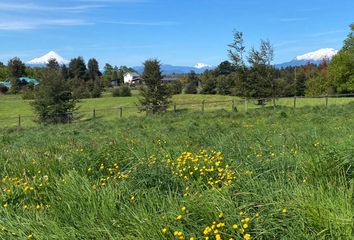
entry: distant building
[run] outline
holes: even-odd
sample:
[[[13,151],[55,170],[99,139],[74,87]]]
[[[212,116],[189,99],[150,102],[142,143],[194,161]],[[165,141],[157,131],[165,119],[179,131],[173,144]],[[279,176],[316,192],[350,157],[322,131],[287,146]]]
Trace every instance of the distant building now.
[[[134,85],[139,83],[141,79],[141,75],[137,73],[133,72],[129,72],[124,75],[124,83],[127,84]]]
[[[27,77],[21,77],[16,80],[23,82],[21,83],[29,84],[33,84],[31,85],[35,86],[39,85],[39,81],[35,79]]]
[[[22,85],[25,85],[30,84],[34,86],[35,86],[39,85],[39,81],[35,79],[27,77],[19,77],[21,78],[17,78],[17,82]],[[12,86],[11,82],[9,81],[11,80],[5,80],[7,81],[0,82],[0,85],[6,86],[7,88],[11,88]]]
[[[0,85],[4,86],[8,88],[12,87],[11,86],[11,83],[7,81],[3,81],[5,82],[0,82]]]

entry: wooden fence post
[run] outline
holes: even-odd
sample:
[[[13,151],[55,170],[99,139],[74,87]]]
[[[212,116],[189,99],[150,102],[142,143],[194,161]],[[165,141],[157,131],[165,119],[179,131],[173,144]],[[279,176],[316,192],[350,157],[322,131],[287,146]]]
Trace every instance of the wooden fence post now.
[[[276,108],[276,104],[275,97],[273,97],[272,101],[273,99],[273,107],[275,111]]]
[[[203,100],[202,103],[202,113],[204,113],[205,107],[205,100]]]
[[[248,112],[248,101],[246,97],[245,100],[245,112]]]
[[[93,120],[97,119],[96,118],[96,111],[97,110],[93,109]]]
[[[294,105],[293,103],[294,110],[296,107],[296,102],[297,98],[298,97],[294,96]]]
[[[328,95],[326,95],[325,98],[326,103],[326,107],[328,107]]]
[[[120,118],[124,117],[123,116],[123,107],[121,107],[119,108],[120,112]]]
[[[235,100],[232,100],[232,111],[235,111]]]
[[[174,112],[178,111],[177,110],[177,106],[175,102],[174,104]]]
[[[18,127],[21,127],[21,115],[19,115],[18,118]]]

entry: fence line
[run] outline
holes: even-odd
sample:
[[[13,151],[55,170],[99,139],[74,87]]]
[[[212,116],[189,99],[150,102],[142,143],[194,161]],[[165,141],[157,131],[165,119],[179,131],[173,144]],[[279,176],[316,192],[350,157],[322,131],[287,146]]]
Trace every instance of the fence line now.
[[[337,94],[333,95],[314,96],[312,97],[306,96],[297,96],[285,98],[274,97],[262,98],[251,98],[211,101],[204,100],[200,102],[195,102],[173,103],[170,105],[151,105],[145,106],[141,105],[131,106],[121,106],[113,108],[107,108],[77,111],[53,115],[59,117],[64,115],[72,118],[72,122],[90,120],[94,120],[100,118],[99,113],[115,112],[119,118],[127,115],[127,111],[136,109],[138,111],[134,114],[140,113],[144,110],[149,110],[156,107],[157,108],[165,107],[175,112],[180,110],[184,110],[186,106],[191,106],[193,110],[200,110],[203,114],[208,106],[217,107],[217,104],[224,104],[222,109],[231,109],[233,111],[241,111],[248,112],[250,108],[250,103],[254,102],[255,108],[264,108],[267,101],[271,103],[270,107],[277,108],[275,107],[285,105],[289,107],[297,108],[301,99],[324,99],[324,102],[319,104],[327,107],[329,104],[329,99],[334,99],[339,100],[354,97],[354,94]],[[36,119],[36,115],[19,115],[17,116],[6,117],[0,118],[0,122],[2,121],[13,122],[7,125],[12,125],[14,124],[19,127],[25,125],[25,120],[31,120],[31,123],[34,123]],[[290,104],[281,103],[282,100],[291,101]],[[9,127],[0,125],[0,128]]]

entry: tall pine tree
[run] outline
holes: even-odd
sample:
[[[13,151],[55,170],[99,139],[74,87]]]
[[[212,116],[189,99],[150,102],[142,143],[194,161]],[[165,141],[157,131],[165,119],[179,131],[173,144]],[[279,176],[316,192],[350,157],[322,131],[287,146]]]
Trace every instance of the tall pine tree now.
[[[142,98],[139,100],[143,107],[142,110],[154,114],[160,112],[166,111],[169,103],[169,98],[172,96],[166,85],[162,81],[163,77],[162,73],[160,69],[161,65],[159,61],[155,59],[149,59],[144,62],[144,72],[142,76],[142,86],[140,87],[140,91]]]

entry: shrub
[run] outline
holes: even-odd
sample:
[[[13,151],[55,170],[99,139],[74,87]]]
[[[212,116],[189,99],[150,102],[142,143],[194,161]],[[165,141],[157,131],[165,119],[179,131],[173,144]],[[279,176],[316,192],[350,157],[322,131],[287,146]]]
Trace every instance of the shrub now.
[[[117,88],[114,88],[112,92],[112,97],[128,97],[132,96],[131,89],[129,86],[125,85],[122,86]]]
[[[120,96],[123,97],[128,97],[132,96],[131,90],[129,86],[125,85],[124,85],[119,88],[120,90]]]
[[[114,88],[112,91],[112,97],[120,97],[120,89],[118,88]]]
[[[181,94],[183,89],[182,83],[179,81],[174,81],[168,84],[168,86],[169,90],[172,95],[179,94]]]
[[[22,99],[26,100],[30,100],[35,98],[34,91],[34,86],[30,84],[26,85],[22,88]]]
[[[97,98],[101,97],[102,91],[102,89],[99,84],[94,84],[94,85],[91,91],[91,98]]]
[[[197,84],[193,83],[189,83],[186,88],[185,91],[186,94],[197,94],[198,92],[197,88]]]

